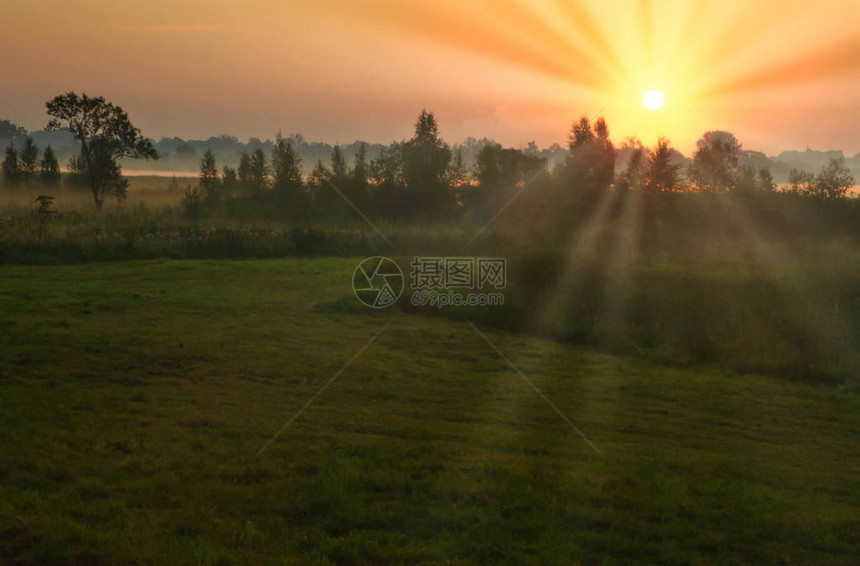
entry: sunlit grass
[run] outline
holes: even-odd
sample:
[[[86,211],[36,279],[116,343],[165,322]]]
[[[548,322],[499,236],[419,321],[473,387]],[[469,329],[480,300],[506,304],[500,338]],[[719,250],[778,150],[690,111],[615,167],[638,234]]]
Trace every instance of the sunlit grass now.
[[[480,563],[485,564],[710,562],[850,564],[856,552],[858,500],[855,441],[860,428],[860,408],[856,396],[839,389],[715,371],[670,369],[530,337],[487,331],[491,338],[607,455],[600,459],[525,385],[468,325],[431,317],[332,309],[330,303],[351,295],[350,276],[360,258],[340,259],[215,262],[160,261],[71,266],[0,266],[0,350],[0,560],[21,563],[246,563],[329,564]],[[391,316],[391,327],[259,458],[249,459]]]

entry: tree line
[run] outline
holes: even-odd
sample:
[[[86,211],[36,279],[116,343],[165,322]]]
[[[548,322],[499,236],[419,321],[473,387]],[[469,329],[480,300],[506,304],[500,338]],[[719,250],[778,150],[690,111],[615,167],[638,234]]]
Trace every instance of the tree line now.
[[[608,123],[601,117],[593,121],[584,116],[571,125],[565,156],[551,164],[532,144],[527,148],[506,148],[494,143],[482,146],[470,168],[465,165],[461,149],[442,140],[435,114],[424,110],[418,115],[412,138],[381,147],[375,156],[368,155],[367,146],[362,144],[352,160],[346,159],[340,147],[335,145],[327,163],[317,159],[309,175],[302,175],[302,160],[296,147],[296,135],[286,139],[279,134],[269,155],[260,147],[242,153],[236,166],[219,166],[210,148],[201,158],[199,184],[185,192],[183,206],[189,217],[225,212],[240,215],[263,211],[269,216],[299,220],[355,218],[356,212],[386,219],[442,219],[467,215],[484,220],[526,188],[549,208],[557,212],[572,206],[588,207],[609,191],[660,195],[686,192],[763,194],[778,191],[768,167],[754,168],[742,159],[747,153],[731,132],[707,131],[698,142],[689,166],[665,137],[650,148],[634,137],[617,146],[610,140]],[[47,102],[48,130],[68,130],[80,143],[80,153],[70,163],[72,178],[89,187],[99,209],[109,196],[124,197],[127,186],[119,163],[123,157],[158,159],[152,141],[142,136],[122,108],[100,98],[68,92]],[[49,145],[41,155],[29,136],[20,152],[11,144],[7,147],[2,167],[4,184],[13,186],[38,180],[52,186],[61,179],[56,157]],[[843,199],[854,181],[843,159],[833,159],[817,173],[793,169],[786,192],[821,200]]]
[[[616,147],[610,139],[606,120],[581,117],[570,128],[566,158],[552,165],[534,151],[489,144],[480,149],[472,168],[465,167],[460,150],[452,149],[440,136],[435,116],[425,110],[419,114],[412,139],[383,147],[375,158],[369,158],[363,145],[351,164],[336,145],[327,164],[318,159],[309,177],[301,177],[301,159],[291,142],[278,135],[270,160],[262,149],[242,154],[237,169],[226,166],[219,172],[214,154],[208,150],[201,161],[199,188],[190,188],[185,199],[186,211],[197,216],[233,200],[266,199],[289,216],[308,217],[354,215],[350,207],[384,219],[444,218],[466,213],[483,219],[495,213],[518,192],[534,184],[534,191],[559,210],[568,205],[587,205],[608,191],[639,191],[648,195],[675,194],[688,192],[754,194],[776,193],[778,188],[768,167],[755,168],[742,162],[743,148],[732,133],[711,130],[703,135],[688,167],[667,139],[661,137],[652,149],[632,137]],[[844,199],[854,180],[842,159],[832,159],[818,174],[792,170],[789,186],[781,192],[824,200]]]
[[[38,146],[34,143],[31,137],[27,136],[24,142],[24,146],[20,152],[10,143],[6,148],[3,161],[1,166],[3,183],[7,186],[14,187],[22,185],[29,185],[37,181],[42,185],[50,187],[57,186],[61,179],[61,173],[56,155],[50,145],[46,146],[40,159]]]

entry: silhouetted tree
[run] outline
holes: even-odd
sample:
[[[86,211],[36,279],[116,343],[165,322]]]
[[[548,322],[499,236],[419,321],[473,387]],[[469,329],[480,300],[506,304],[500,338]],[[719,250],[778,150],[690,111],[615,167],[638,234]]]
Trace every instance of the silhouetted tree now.
[[[450,147],[439,137],[437,121],[432,113],[423,110],[416,121],[414,137],[403,145],[402,152],[403,173],[407,186],[413,194],[416,206],[412,213],[420,212],[429,217],[440,216],[451,209],[453,202],[446,180],[446,173],[451,157]]]
[[[246,152],[243,151],[240,157],[238,168],[238,179],[241,190],[246,193],[249,193],[253,191],[252,165],[250,155]]]
[[[369,167],[367,161],[367,146],[365,143],[361,143],[357,151],[352,174],[354,183],[359,186],[367,187],[369,174]]]
[[[624,172],[618,178],[615,184],[616,188],[621,191],[634,190],[640,190],[644,189],[648,178],[649,163],[647,150],[640,145],[631,149]]]
[[[272,158],[273,184],[275,189],[279,191],[299,191],[302,187],[301,160],[295,150],[293,143],[284,139],[278,132]]]
[[[47,125],[48,130],[63,129],[70,131],[81,144],[81,153],[96,206],[100,209],[106,196],[112,194],[124,197],[128,183],[122,177],[118,160],[124,157],[157,159],[158,155],[150,140],[142,137],[139,129],[132,125],[127,115],[120,107],[107,102],[101,97],[90,98],[85,93],[80,96],[72,92],[58,96],[46,103],[48,114],[51,118]]]
[[[348,174],[347,165],[342,152],[339,146],[335,145],[332,152],[331,159],[331,163],[332,181],[343,186],[346,184]]]
[[[766,192],[772,192],[776,190],[776,185],[774,181],[773,176],[769,168],[765,167],[761,167],[758,171],[758,190]]]
[[[697,143],[697,148],[693,156],[693,162],[690,168],[690,178],[700,190],[708,192],[722,192],[729,191],[735,188],[739,172],[738,161],[741,150],[741,145],[732,133],[721,131],[708,131]]]
[[[673,192],[679,189],[680,181],[679,169],[682,167],[678,164],[673,162],[673,152],[668,139],[659,137],[656,147],[649,153],[647,179],[645,185],[646,190],[651,193],[660,193]]]
[[[47,186],[56,186],[61,181],[61,174],[56,156],[51,146],[48,144],[43,152],[43,156],[40,163],[40,181]]]
[[[515,192],[533,179],[541,171],[545,168],[545,160],[537,155],[512,148],[503,148],[499,143],[483,146],[476,157],[475,172],[477,186],[464,194],[464,202],[472,210],[483,217],[496,213],[513,197]]]
[[[232,197],[239,187],[239,182],[236,170],[225,165],[222,171],[222,180],[221,178],[222,191],[225,197]]]
[[[452,187],[458,187],[464,184],[468,179],[468,172],[464,163],[462,151],[462,146],[458,145],[453,153],[453,159],[449,167],[447,175],[448,179],[448,184]]]
[[[735,176],[734,185],[734,191],[742,193],[751,193],[770,192],[775,190],[775,186],[772,175],[767,167],[762,167],[757,170],[749,164],[740,165]]]
[[[281,206],[286,208],[294,216],[300,215],[305,206],[305,199],[304,188],[301,171],[301,160],[295,148],[296,141],[292,138],[288,140],[284,139],[279,131],[277,135],[272,157],[273,187]]]
[[[786,192],[802,196],[809,196],[813,195],[815,191],[814,187],[815,175],[804,170],[799,170],[795,168],[792,168],[788,176],[788,187]]]
[[[21,178],[18,153],[14,146],[10,142],[5,151],[4,160],[2,164],[2,172],[4,184],[8,186],[15,186],[19,184]]]
[[[357,151],[354,164],[351,175],[351,180],[352,192],[355,204],[362,210],[366,208],[368,203],[369,173],[369,166],[367,162],[367,144],[361,143]]]
[[[269,169],[267,164],[265,155],[262,148],[258,148],[251,154],[250,165],[250,178],[252,190],[256,192],[265,190],[268,186],[269,176]]]
[[[851,174],[849,169],[845,166],[844,158],[840,158],[832,159],[824,166],[815,179],[811,196],[824,200],[832,200],[844,198],[849,188],[854,185],[854,178]]]
[[[321,159],[318,159],[315,163],[313,168],[309,177],[311,183],[315,186],[319,188],[325,185],[327,180],[331,180],[332,176],[331,172]]]
[[[182,211],[184,215],[195,220],[199,217],[203,207],[204,197],[201,190],[197,187],[193,187],[189,185],[185,190],[181,204]],[[173,181],[176,181],[175,176]]]
[[[574,122],[568,135],[568,149],[572,152],[577,148],[586,146],[589,142],[593,141],[595,136],[591,126],[589,118],[586,116],[582,116],[578,121]]]
[[[38,148],[35,144],[30,136],[27,136],[19,157],[19,164],[21,179],[24,182],[29,184],[35,177],[38,171],[39,162],[38,158],[39,152]]]
[[[219,196],[221,186],[215,157],[211,150],[207,149],[204,154],[201,160],[200,165],[199,187],[202,199],[205,201],[215,201]]]
[[[592,199],[602,192],[609,189],[613,180],[616,155],[615,149],[609,138],[609,132],[605,121],[602,117],[597,120],[592,127],[588,117],[584,116],[572,125],[568,142],[569,153],[565,169],[566,182],[571,185],[575,193],[588,199]]]
[[[386,185],[404,185],[402,153],[403,144],[394,142],[389,146],[380,149],[379,156],[371,162],[370,169],[370,175],[375,185],[379,186]]]
[[[372,203],[377,214],[390,219],[406,216],[412,212],[412,205],[411,194],[406,189],[403,171],[403,149],[405,144],[395,142],[381,149],[378,157],[370,162],[370,177],[372,185]]]

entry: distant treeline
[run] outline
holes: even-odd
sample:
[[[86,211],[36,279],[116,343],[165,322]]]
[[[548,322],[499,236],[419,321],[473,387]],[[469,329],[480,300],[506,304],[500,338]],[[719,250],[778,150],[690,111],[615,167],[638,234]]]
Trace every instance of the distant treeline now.
[[[244,143],[232,135],[220,135],[203,140],[166,137],[152,143],[161,158],[157,161],[136,163],[134,168],[142,170],[188,172],[197,170],[199,161],[207,150],[212,151],[219,163],[237,166],[243,152],[251,153],[261,148],[268,156],[274,149],[277,140],[253,138]],[[842,157],[856,179],[860,176],[860,153],[851,157],[845,156],[841,150],[817,151],[808,149],[804,151],[783,151],[778,155],[769,157],[758,151],[744,150],[740,157],[741,161],[755,168],[768,167],[777,183],[787,183],[791,169],[818,170],[832,159]],[[38,147],[51,146],[63,168],[68,169],[70,160],[78,155],[79,144],[69,132],[44,130],[29,132],[8,120],[0,120],[0,146],[5,147],[11,144],[18,150],[22,150],[28,135]],[[327,143],[308,141],[300,134],[292,134],[286,137],[302,160],[302,173],[308,176],[317,160],[328,160],[335,146]],[[452,145],[453,150],[459,150],[467,169],[474,166],[483,147],[497,144],[493,139],[469,137],[461,143]],[[535,142],[530,142],[520,149],[544,159],[550,166],[564,158],[567,148],[557,143],[540,149]],[[387,147],[385,144],[357,141],[338,146],[345,159],[354,160],[363,145],[368,155],[374,156]],[[677,157],[686,167],[692,159],[678,153]]]
[[[270,149],[262,142],[251,151],[240,152],[237,165],[218,163],[216,148],[207,148],[198,162],[200,183],[187,187],[182,205],[188,218],[225,217],[246,221],[261,220],[297,223],[350,223],[370,218],[395,221],[487,222],[517,199],[517,210],[507,216],[526,225],[535,218],[563,224],[599,206],[608,193],[633,192],[651,197],[679,193],[727,193],[752,196],[785,194],[825,201],[843,200],[855,181],[843,157],[834,157],[817,170],[791,169],[787,186],[779,190],[765,156],[744,150],[733,134],[719,130],[704,133],[691,160],[685,158],[662,137],[652,149],[631,137],[617,147],[611,141],[606,120],[583,117],[571,125],[566,149],[546,155],[534,148],[505,148],[498,144],[483,144],[469,166],[461,146],[450,147],[441,137],[435,115],[422,110],[411,139],[376,148],[360,142],[351,159],[340,146],[333,146],[330,154],[313,162],[309,174],[300,150],[303,142],[299,136],[277,136]],[[79,98],[71,92],[52,101],[77,113],[83,103],[110,110],[141,147],[124,149],[119,140],[108,146],[97,137],[70,159],[66,184],[91,187],[98,208],[106,197],[124,197],[127,186],[117,159],[124,155],[160,158],[151,141],[141,137],[122,111],[101,99]],[[25,136],[21,151],[11,142],[6,148],[2,166],[3,185],[10,187],[37,182],[50,186],[60,183],[57,158],[50,144],[41,152],[31,136]],[[100,143],[115,153],[97,154]],[[52,112],[62,114],[62,106]]]
[[[263,218],[301,222],[350,222],[362,216],[386,220],[487,221],[517,199],[517,211],[508,215],[525,223],[540,217],[543,223],[567,221],[604,203],[608,193],[631,192],[652,196],[682,193],[727,193],[750,196],[775,194],[827,201],[842,200],[855,181],[843,158],[833,158],[816,172],[796,169],[789,172],[788,185],[779,191],[767,164],[757,165],[732,134],[718,130],[704,133],[691,160],[686,160],[662,137],[652,149],[635,139],[628,139],[618,148],[610,141],[607,123],[601,117],[593,123],[585,116],[571,126],[567,150],[553,162],[531,149],[504,148],[499,144],[483,145],[471,167],[467,166],[461,148],[452,148],[440,137],[435,115],[422,110],[411,139],[381,148],[374,157],[368,154],[368,146],[361,143],[352,161],[335,145],[327,161],[318,158],[308,176],[302,175],[303,164],[294,139],[278,136],[270,154],[261,147],[241,154],[237,167],[219,165],[214,151],[206,150],[200,162],[200,183],[186,192],[183,208],[190,217],[225,215],[246,220]]]

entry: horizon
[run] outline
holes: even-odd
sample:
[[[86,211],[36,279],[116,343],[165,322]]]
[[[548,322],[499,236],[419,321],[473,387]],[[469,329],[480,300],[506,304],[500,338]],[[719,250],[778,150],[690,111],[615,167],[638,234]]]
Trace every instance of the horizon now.
[[[203,137],[186,137],[177,135],[149,136],[144,135],[157,144],[175,139],[180,139],[186,143],[204,143],[210,140],[225,137],[231,137],[236,138],[237,143],[245,145],[252,144],[256,140],[263,144],[274,144],[275,139],[271,137],[250,136],[244,139],[226,132]],[[817,153],[824,154],[828,153],[841,152],[846,159],[854,159],[860,157],[860,149],[855,153],[848,152],[841,148],[830,148],[826,149],[808,146],[802,149],[794,148],[784,148],[771,153],[745,144],[740,140],[743,151],[759,151],[769,158],[778,158],[785,153]],[[409,136],[399,139],[384,141],[373,141],[365,139],[356,139],[346,142],[333,142],[328,140],[310,139],[301,132],[288,132],[285,137],[300,135],[307,144],[323,144],[331,146],[348,147],[358,144],[365,144],[369,146],[387,146],[393,143],[400,143],[408,140]],[[481,135],[470,135],[458,141],[446,139],[440,126],[440,136],[454,148],[464,144],[471,139],[479,142],[485,140],[496,143],[501,143],[489,136]],[[568,145],[566,139],[546,144],[537,144],[538,151],[550,150],[554,144],[558,144],[562,150]],[[533,140],[529,140],[521,143],[509,145],[505,144],[501,145],[518,149],[526,149]],[[30,129],[25,127],[28,135],[53,132],[44,128]],[[673,145],[672,147],[685,157],[693,157],[694,147],[688,153]],[[22,125],[9,117],[0,117],[0,120],[8,120],[17,126]],[[613,140],[616,147],[620,148],[624,140]]]

